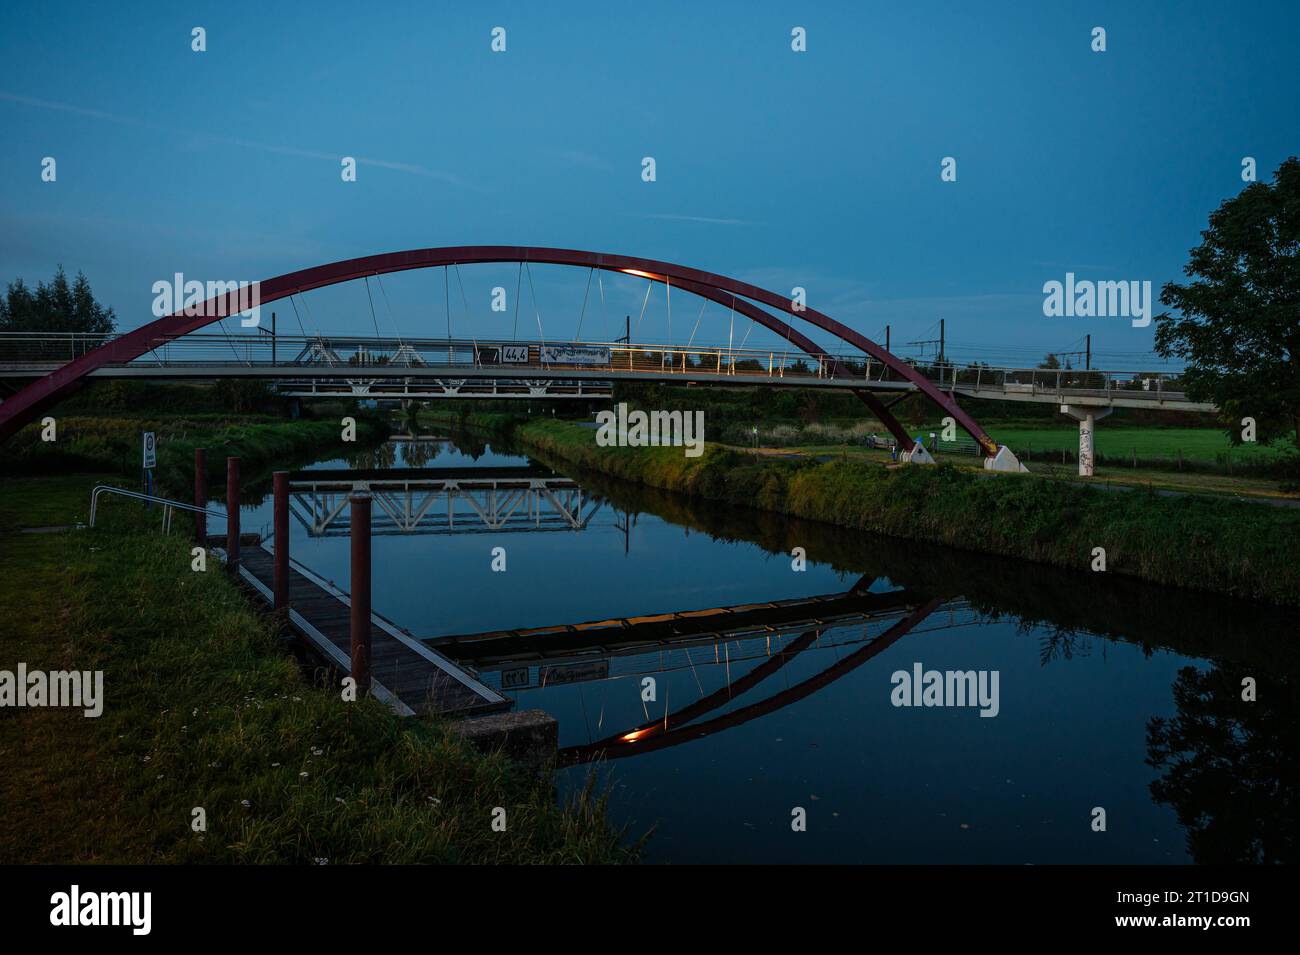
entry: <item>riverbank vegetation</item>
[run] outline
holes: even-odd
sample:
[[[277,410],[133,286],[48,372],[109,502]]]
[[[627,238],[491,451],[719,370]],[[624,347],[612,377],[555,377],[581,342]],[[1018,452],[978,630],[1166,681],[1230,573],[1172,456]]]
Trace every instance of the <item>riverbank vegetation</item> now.
[[[0,721],[0,803],[6,823],[0,836],[0,863],[349,863],[362,862],[589,863],[631,861],[636,849],[608,827],[601,802],[586,792],[570,805],[558,806],[552,787],[531,777],[501,754],[480,754],[445,724],[399,719],[373,700],[347,704],[323,675],[314,680],[278,644],[274,631],[213,561],[206,572],[191,571],[190,543],[181,535],[163,537],[138,511],[115,507],[96,530],[22,534],[21,526],[70,522],[84,514],[89,489],[102,475],[0,478],[0,616],[0,666],[45,670],[103,670],[104,715],[86,719],[79,710],[40,708],[7,711]],[[491,828],[495,806],[506,809],[506,832]]]
[[[107,382],[94,384],[49,413],[52,423],[33,422],[6,441],[0,459],[0,474],[18,475],[39,474],[50,475],[94,471],[137,482],[141,473],[142,432],[152,432],[156,435],[158,488],[168,495],[188,495],[192,487],[193,452],[198,447],[206,448],[210,480],[224,480],[226,456],[239,456],[243,478],[253,483],[271,467],[318,456],[322,449],[338,446],[340,450],[372,447],[388,436],[387,420],[377,412],[337,404],[321,407],[306,406],[299,417],[289,418],[287,406],[269,395],[262,383],[234,388]],[[344,443],[340,421],[345,414],[356,419],[356,440]]]
[[[686,458],[680,448],[603,448],[596,445],[594,430],[573,422],[521,419],[510,415],[470,415],[461,419],[469,425],[507,431],[538,455],[668,490],[884,534],[1025,559],[1091,574],[1098,548],[1105,549],[1105,571],[1162,583],[1287,604],[1300,604],[1300,511],[1191,496],[1160,496],[1140,490],[1121,492],[1083,487],[1028,475],[997,475],[949,466],[888,468],[883,463],[764,457],[710,444],[700,458]]]
[[[707,439],[724,445],[801,450],[862,447],[871,435],[889,439],[888,430],[851,394],[763,388],[707,389],[655,384],[619,384],[615,399],[643,409],[704,410]],[[1270,442],[1234,443],[1214,415],[1120,408],[1095,428],[1096,464],[1102,476],[1124,477],[1121,471],[1164,471],[1255,478],[1273,482],[1274,489],[1300,488],[1300,455],[1285,434]],[[1077,464],[1078,430],[1076,422],[1061,415],[1055,405],[972,400],[962,405],[1000,443],[1011,447],[1023,461]],[[920,435],[940,452],[971,448],[974,442],[961,431],[953,443],[945,442],[932,406],[918,395],[904,399],[894,411],[912,435]]]

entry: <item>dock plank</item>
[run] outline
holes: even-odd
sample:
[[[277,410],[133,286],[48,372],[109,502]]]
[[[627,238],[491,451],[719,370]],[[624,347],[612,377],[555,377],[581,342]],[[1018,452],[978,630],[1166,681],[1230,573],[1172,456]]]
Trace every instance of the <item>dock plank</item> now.
[[[376,696],[389,695],[414,712],[438,715],[476,715],[509,709],[511,701],[478,681],[477,677],[444,656],[402,633],[392,622],[372,611],[371,620],[371,681],[379,685]],[[351,659],[351,609],[346,592],[292,564],[290,568],[289,595],[291,607],[314,632],[295,626],[302,637],[314,644],[322,637],[331,647],[320,647],[337,664],[340,658]],[[273,589],[274,558],[267,545],[241,547],[240,564],[246,579],[253,578],[255,588],[268,603]]]

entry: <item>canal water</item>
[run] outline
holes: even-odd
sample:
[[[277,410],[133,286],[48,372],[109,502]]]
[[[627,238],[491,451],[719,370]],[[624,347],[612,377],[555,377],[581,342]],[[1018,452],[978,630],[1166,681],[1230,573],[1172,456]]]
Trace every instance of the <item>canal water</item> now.
[[[513,644],[510,654],[441,647],[525,708],[546,709],[560,720],[560,798],[571,798],[594,772],[612,818],[633,839],[649,832],[644,858],[651,862],[1014,863],[1176,863],[1294,860],[1297,727],[1295,619],[1260,606],[1139,584],[1112,574],[1069,573],[691,500],[535,462],[512,449],[463,438],[396,441],[348,460],[321,461],[309,468],[333,479],[387,469],[388,480],[376,480],[373,607],[419,638],[538,628],[559,628]],[[295,487],[291,553],[312,570],[348,589],[347,509],[323,476],[320,488]],[[496,474],[517,477],[527,467],[536,492],[480,491]],[[244,528],[270,532],[270,499],[244,511]],[[420,487],[421,474],[462,481],[456,499]],[[1255,700],[1243,700],[1243,681],[1254,681]],[[677,613],[676,621],[635,619]],[[596,620],[602,627],[563,629]]]

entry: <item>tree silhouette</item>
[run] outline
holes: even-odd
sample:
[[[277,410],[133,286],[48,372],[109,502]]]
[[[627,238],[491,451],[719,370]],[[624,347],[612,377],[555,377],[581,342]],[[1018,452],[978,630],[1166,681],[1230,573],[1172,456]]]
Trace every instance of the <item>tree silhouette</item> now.
[[[1300,742],[1295,676],[1264,676],[1224,662],[1205,672],[1191,666],[1181,669],[1172,689],[1178,714],[1171,718],[1152,718],[1147,727],[1148,764],[1164,773],[1150,785],[1155,800],[1172,806],[1185,829],[1188,851],[1197,862],[1212,864],[1295,863],[1296,857],[1297,746]],[[1258,678],[1257,701],[1243,701],[1242,678],[1249,676]]]
[[[94,335],[111,333],[115,327],[115,315],[112,308],[106,308],[96,301],[85,275],[79,272],[75,281],[70,285],[63,267],[59,266],[50,284],[40,282],[34,292],[19,278],[9,284],[4,297],[0,299],[0,332],[75,333]],[[24,344],[24,354],[34,358],[52,357],[71,358],[85,348],[70,352],[68,342],[45,342]]]
[[[1193,281],[1185,285],[1166,283],[1162,292],[1161,303],[1182,313],[1156,315],[1155,351],[1163,357],[1187,359],[1184,388],[1193,400],[1214,402],[1228,419],[1228,436],[1236,443],[1241,441],[1241,417],[1256,418],[1258,441],[1285,437],[1294,429],[1293,439],[1300,448],[1300,277],[1300,160],[1290,157],[1277,169],[1273,184],[1254,182],[1211,214],[1201,245],[1192,250],[1185,272]]]

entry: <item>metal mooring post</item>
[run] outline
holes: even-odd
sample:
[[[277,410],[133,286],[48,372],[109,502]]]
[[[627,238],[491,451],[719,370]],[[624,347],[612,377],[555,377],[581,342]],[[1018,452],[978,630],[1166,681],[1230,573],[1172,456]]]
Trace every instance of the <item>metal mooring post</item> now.
[[[359,695],[368,692],[370,686],[371,630],[371,501],[369,494],[353,493],[350,497],[351,539],[351,610],[350,625],[351,647],[351,674]]]
[[[227,524],[227,568],[236,571],[239,559],[240,518],[239,511],[240,483],[240,458],[231,456],[227,458],[227,486],[226,490]]]
[[[274,494],[274,570],[273,577],[274,609],[281,618],[287,617],[289,602],[289,479],[289,473],[285,471],[278,471],[273,474]],[[287,621],[281,620],[282,625]]]
[[[197,542],[206,549],[207,543],[207,524],[206,513],[208,489],[206,459],[206,450],[202,448],[196,448],[194,454],[194,503],[196,507],[204,509],[195,513],[195,534]]]

